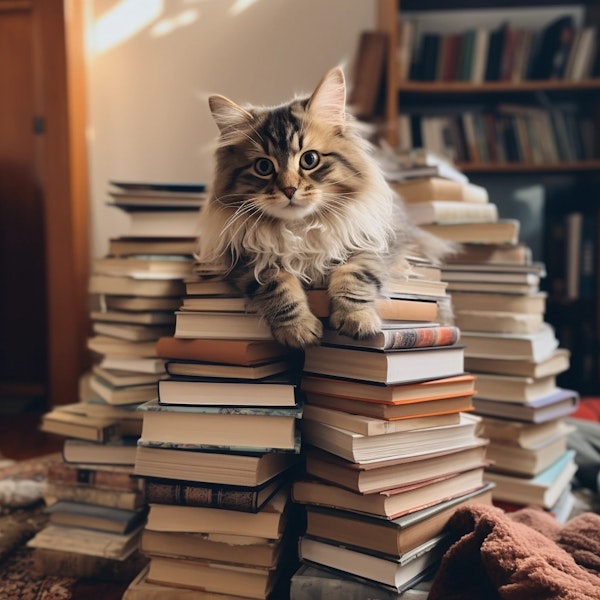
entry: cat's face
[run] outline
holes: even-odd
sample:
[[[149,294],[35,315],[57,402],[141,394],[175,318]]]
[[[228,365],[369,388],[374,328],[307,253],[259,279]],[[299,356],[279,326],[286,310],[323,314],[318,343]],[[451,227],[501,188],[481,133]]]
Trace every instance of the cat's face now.
[[[302,219],[312,214],[329,211],[342,212],[344,203],[355,201],[364,184],[364,156],[354,137],[348,130],[345,112],[345,87],[342,71],[334,68],[323,80],[310,98],[291,102],[275,108],[243,108],[221,96],[212,96],[209,101],[213,115],[221,131],[221,135],[217,157],[217,173],[214,189],[215,196],[221,204],[237,211],[251,220],[265,217],[285,221]]]

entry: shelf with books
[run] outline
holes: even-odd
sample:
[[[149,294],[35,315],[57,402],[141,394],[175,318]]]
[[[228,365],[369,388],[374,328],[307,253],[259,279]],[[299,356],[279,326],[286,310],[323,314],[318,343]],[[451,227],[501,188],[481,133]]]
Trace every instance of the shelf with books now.
[[[508,102],[550,112],[568,103],[577,114],[577,125],[572,121],[568,126],[571,131],[582,128],[589,144],[584,153],[536,160],[520,155],[506,161],[492,156],[487,159],[472,155],[452,157],[465,172],[487,173],[504,172],[588,171],[598,168],[597,118],[600,93],[600,63],[597,50],[598,13],[591,2],[582,1],[573,6],[555,6],[557,2],[512,2],[513,12],[505,2],[417,2],[394,0],[379,0],[378,27],[389,37],[383,106],[383,135],[393,147],[406,148],[417,145],[400,121],[414,110],[428,112],[438,110],[444,116],[468,102],[491,113],[495,105]],[[550,130],[546,125],[546,133],[537,132],[530,145],[542,145]],[[559,147],[564,146],[559,135],[552,131]],[[490,137],[490,133],[481,127],[480,137]]]

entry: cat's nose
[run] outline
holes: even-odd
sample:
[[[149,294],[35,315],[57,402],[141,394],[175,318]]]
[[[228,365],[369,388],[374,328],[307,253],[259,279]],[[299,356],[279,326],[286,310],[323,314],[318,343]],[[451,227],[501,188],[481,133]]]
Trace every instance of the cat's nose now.
[[[291,200],[298,188],[290,186],[282,189],[283,193],[285,194],[287,198]]]

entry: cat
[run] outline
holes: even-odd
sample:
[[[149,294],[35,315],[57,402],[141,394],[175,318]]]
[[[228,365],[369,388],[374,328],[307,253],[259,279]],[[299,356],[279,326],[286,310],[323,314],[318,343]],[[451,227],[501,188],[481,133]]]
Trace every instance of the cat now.
[[[306,287],[327,286],[330,303],[329,325],[343,334],[356,338],[366,338],[378,332],[382,324],[373,303],[384,289],[391,265],[415,249],[435,261],[450,249],[445,242],[426,233],[409,222],[402,204],[387,183],[359,123],[353,118],[346,106],[346,86],[343,71],[338,66],[327,73],[311,95],[274,107],[241,106],[219,94],[209,97],[209,106],[220,132],[216,153],[216,168],[210,197],[200,213],[201,225],[196,257],[198,265],[223,263],[229,280],[250,299],[251,305],[268,322],[275,340],[294,349],[318,343],[323,325],[310,311],[305,292]]]

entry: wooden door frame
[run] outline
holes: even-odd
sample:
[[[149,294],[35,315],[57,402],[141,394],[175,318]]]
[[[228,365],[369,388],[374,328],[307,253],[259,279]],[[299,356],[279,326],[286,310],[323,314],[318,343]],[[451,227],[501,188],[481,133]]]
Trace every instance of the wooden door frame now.
[[[89,273],[89,204],[86,135],[86,94],[84,26],[85,3],[80,0],[34,0],[34,15],[36,58],[39,75],[37,85],[37,114],[42,116],[44,125],[38,164],[39,183],[44,198],[43,202],[45,214],[48,344],[48,397],[50,406],[78,401],[78,379],[88,366],[88,353],[86,349],[89,321],[87,285]]]

